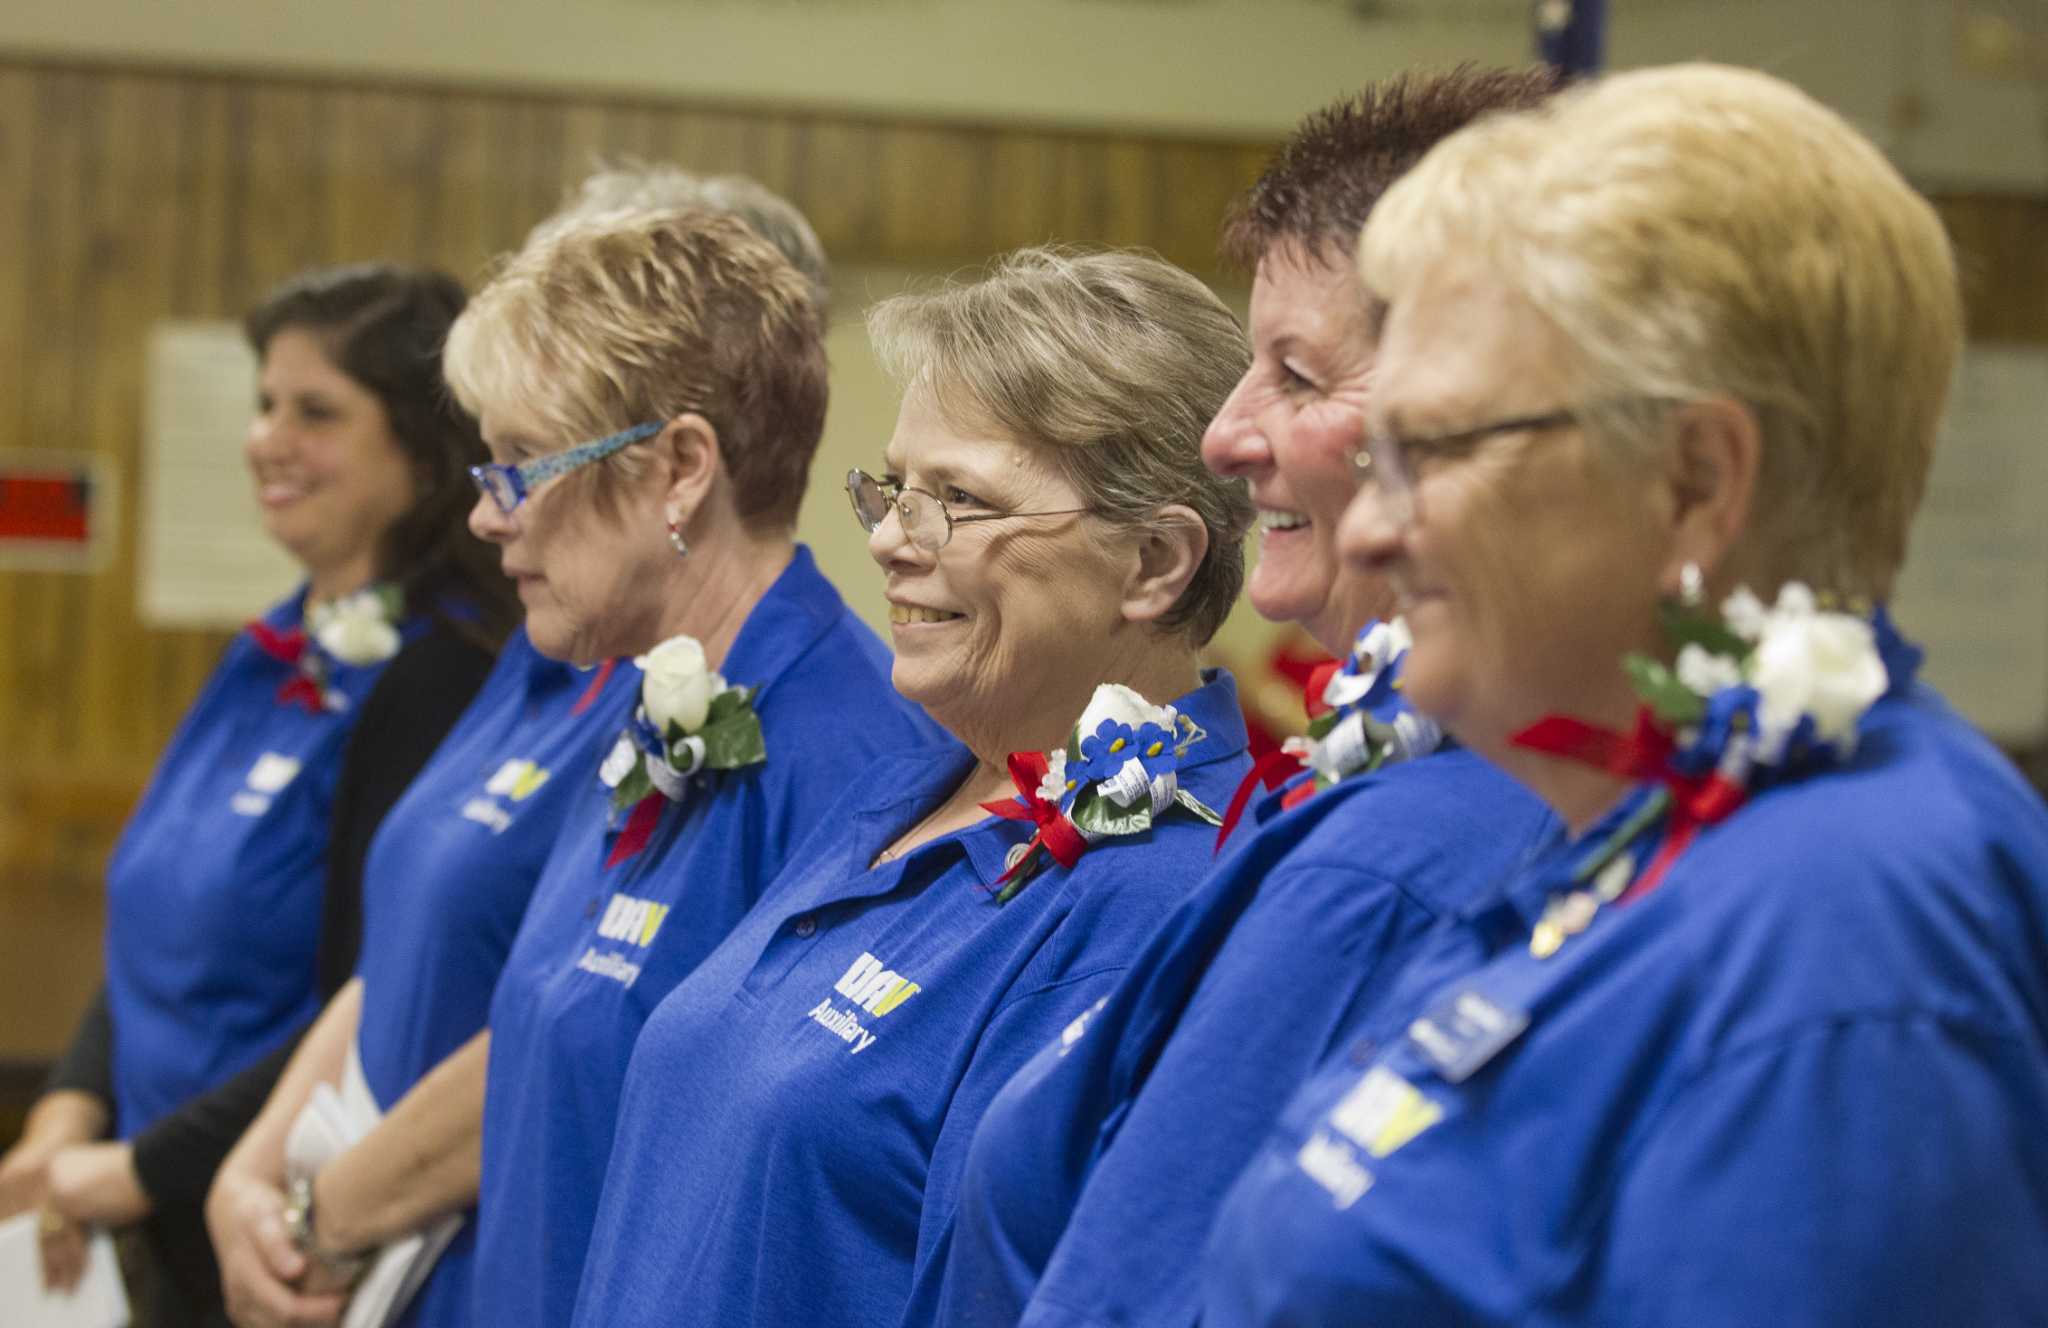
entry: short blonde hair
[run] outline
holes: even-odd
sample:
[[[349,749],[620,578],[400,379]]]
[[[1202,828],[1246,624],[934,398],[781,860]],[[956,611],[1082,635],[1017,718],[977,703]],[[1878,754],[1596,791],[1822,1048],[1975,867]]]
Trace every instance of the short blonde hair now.
[[[1142,527],[1164,506],[1181,503],[1197,512],[1208,530],[1208,550],[1192,581],[1161,625],[1183,631],[1198,646],[1214,635],[1237,597],[1244,578],[1244,539],[1254,514],[1244,482],[1213,476],[1199,458],[1202,435],[1250,361],[1246,336],[1233,315],[1201,281],[1155,255],[1136,251],[1085,252],[1037,246],[997,260],[980,279],[886,300],[869,311],[868,328],[879,357],[899,383],[931,392],[940,409],[955,420],[990,424],[1013,438],[1048,448],[1054,464],[1104,518],[1122,527]]]
[[[1754,410],[1764,438],[1758,489],[1738,565],[1766,581],[1800,578],[1845,595],[1885,596],[1903,559],[1911,521],[1922,495],[1961,338],[1961,305],[1953,254],[1938,218],[1872,144],[1831,111],[1782,81],[1759,73],[1703,64],[1621,73],[1530,110],[1485,120],[1445,141],[1382,199],[1360,244],[1360,273],[1377,295],[1397,303],[1440,263],[1476,263],[1560,329],[1583,379],[1578,387],[1603,435],[1644,437],[1654,429],[1654,401],[1733,397]]]
[[[821,322],[828,313],[830,270],[826,253],[809,221],[797,207],[750,177],[736,174],[701,176],[673,164],[626,157],[603,162],[571,192],[559,210],[532,228],[526,242],[529,246],[567,227],[611,214],[696,209],[734,214],[774,246],[811,282]]]
[[[742,520],[783,530],[794,525],[823,426],[828,389],[825,350],[810,284],[779,252],[741,221],[725,213],[687,210],[604,214],[556,229],[507,259],[451,328],[443,361],[448,381],[463,406],[481,417],[493,403],[530,413],[555,430],[565,445],[694,411],[712,422]],[[597,501],[609,504],[619,484],[633,482],[644,465],[644,449],[627,448],[594,467]]]

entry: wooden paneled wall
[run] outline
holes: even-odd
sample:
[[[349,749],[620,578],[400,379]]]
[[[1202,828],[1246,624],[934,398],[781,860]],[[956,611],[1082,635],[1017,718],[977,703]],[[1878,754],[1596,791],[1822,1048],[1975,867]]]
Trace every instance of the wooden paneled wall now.
[[[1265,151],[1248,145],[1004,129],[896,124],[813,113],[745,111],[503,92],[366,85],[0,61],[0,448],[94,449],[120,469],[125,507],[117,555],[95,576],[0,571],[0,974],[50,973],[49,979],[8,983],[0,999],[0,1058],[47,1050],[96,979],[100,864],[143,778],[224,644],[220,633],[148,630],[136,618],[136,512],[145,335],[160,318],[231,318],[277,280],[308,266],[380,256],[427,262],[472,279],[490,256],[517,243],[600,155],[672,160],[702,172],[748,172],[804,208],[836,263],[943,268],[1042,240],[1147,245],[1198,271],[1213,267],[1216,224],[1230,196],[1255,175]]]
[[[803,207],[838,263],[948,267],[1040,240],[1147,245],[1197,272],[1212,269],[1217,220],[1266,155],[1261,145],[873,121],[820,113],[747,111],[577,97],[0,62],[0,448],[92,449],[110,458],[126,482],[118,555],[99,576],[0,571],[0,973],[52,972],[48,981],[12,982],[0,999],[0,1057],[47,1051],[95,978],[99,865],[140,782],[224,643],[218,633],[146,630],[135,616],[135,509],[145,333],[159,318],[230,318],[277,280],[305,266],[381,256],[433,263],[466,277],[521,236],[602,153],[674,160],[701,171],[749,172]],[[1969,267],[1977,335],[2048,343],[2048,199],[1950,198],[1943,206]]]

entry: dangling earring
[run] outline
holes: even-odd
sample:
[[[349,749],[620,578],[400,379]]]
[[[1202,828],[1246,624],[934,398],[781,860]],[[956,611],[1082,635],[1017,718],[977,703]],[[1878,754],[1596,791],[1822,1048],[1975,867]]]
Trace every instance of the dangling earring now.
[[[680,521],[672,520],[667,525],[668,539],[675,553],[679,558],[688,556],[689,551],[688,546],[682,534]]]
[[[1687,609],[1697,608],[1704,601],[1704,580],[1702,570],[1696,562],[1688,561],[1682,567],[1680,573],[1679,598],[1680,604]]]

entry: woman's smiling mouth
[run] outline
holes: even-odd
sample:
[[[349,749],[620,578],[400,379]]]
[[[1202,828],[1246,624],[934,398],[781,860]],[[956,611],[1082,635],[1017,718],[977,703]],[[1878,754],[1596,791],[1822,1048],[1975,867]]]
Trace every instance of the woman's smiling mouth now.
[[[889,620],[892,625],[900,626],[904,625],[937,624],[963,619],[964,614],[925,607],[891,602],[889,609]]]

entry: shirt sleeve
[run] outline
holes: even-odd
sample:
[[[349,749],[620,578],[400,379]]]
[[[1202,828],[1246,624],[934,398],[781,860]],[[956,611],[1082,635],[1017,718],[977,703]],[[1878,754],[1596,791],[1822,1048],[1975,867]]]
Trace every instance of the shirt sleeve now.
[[[1068,1025],[1110,992],[1125,970],[1120,966],[1067,978],[1012,997],[999,1009],[979,1039],[975,1053],[947,1109],[927,1172],[911,1303],[903,1321],[906,1325],[933,1322],[940,1300],[963,1172],[974,1133],[993,1098],[1013,1076]]]
[[[1247,916],[1224,949],[1232,960],[1212,965],[1092,1171],[1022,1321],[1026,1328],[1076,1328],[1134,1321],[1193,1323],[1200,1313],[1199,1264],[1189,1253],[1201,1249],[1222,1196],[1267,1136],[1293,1088],[1313,1070],[1359,1009],[1375,1006],[1434,917],[1393,883],[1365,873],[1311,863],[1267,875],[1256,920]],[[1324,913],[1330,898],[1376,901],[1333,928]]]
[[[112,1072],[112,1029],[105,987],[103,983],[82,1017],[66,1050],[54,1066],[45,1086],[45,1092],[76,1091],[92,1095],[111,1106],[114,1100]]]
[[[487,678],[494,660],[488,650],[438,623],[398,653],[371,689],[345,748],[330,830],[328,881],[318,962],[318,985],[323,1001],[332,997],[355,972],[362,931],[362,876],[371,841],[387,812],[424,765]]]
[[[2036,1322],[2048,1297],[2048,1154],[2033,1141],[2048,1110],[2048,1089],[2038,1055],[2010,1032],[1948,1023],[1931,1015],[1870,1016],[1813,1026],[1728,1058],[1687,1088],[1621,1169],[1603,1245],[1579,1320],[1604,1324],[1774,1322],[1864,1328],[1893,1325]]]
[[[263,1107],[297,1047],[304,1031],[279,1049],[226,1082],[169,1113],[132,1138],[133,1158],[139,1181],[158,1211],[201,1208],[218,1168]]]

